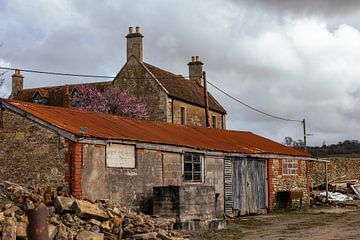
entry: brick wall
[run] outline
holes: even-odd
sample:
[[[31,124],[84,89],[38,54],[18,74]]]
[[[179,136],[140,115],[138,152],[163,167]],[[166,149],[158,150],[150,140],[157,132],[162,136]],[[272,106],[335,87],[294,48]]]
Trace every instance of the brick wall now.
[[[3,125],[0,129],[0,181],[6,180],[22,184],[36,186],[50,186],[54,187],[63,186],[67,186],[65,179],[67,168],[65,158],[68,148],[67,144],[64,139],[52,131],[45,128],[23,117],[8,110],[4,110],[2,118],[3,120]]]
[[[309,183],[310,179],[310,166],[308,161],[304,161],[298,160],[298,175],[283,175],[283,159],[269,159],[267,164],[268,174],[268,206],[271,211],[276,205],[276,193],[279,191],[303,191],[303,197],[302,201],[304,204],[309,203],[309,195],[310,191],[309,187],[310,187]]]
[[[67,173],[65,178],[68,183],[69,189],[72,195],[79,199],[83,198],[82,197],[81,179],[82,159],[82,144],[74,142],[67,140],[68,144],[68,152],[66,156],[66,161],[68,166]]]

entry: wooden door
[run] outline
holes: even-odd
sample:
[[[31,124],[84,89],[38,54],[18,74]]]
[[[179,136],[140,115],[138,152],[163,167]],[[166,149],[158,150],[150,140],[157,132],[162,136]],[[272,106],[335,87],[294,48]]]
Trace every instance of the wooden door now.
[[[264,213],[267,207],[267,196],[266,167],[266,162],[264,159],[254,158],[235,158],[231,160],[232,164],[232,190],[233,212],[236,215],[244,215]]]

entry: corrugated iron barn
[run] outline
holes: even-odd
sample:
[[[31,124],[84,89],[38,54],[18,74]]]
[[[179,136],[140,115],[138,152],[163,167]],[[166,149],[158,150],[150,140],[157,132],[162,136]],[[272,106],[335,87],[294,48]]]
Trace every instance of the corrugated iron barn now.
[[[77,198],[98,199],[110,198],[121,202],[128,207],[147,212],[166,212],[166,206],[161,204],[161,194],[167,195],[158,187],[178,186],[170,191],[182,192],[182,188],[188,187],[184,194],[185,206],[193,206],[186,211],[209,212],[215,216],[222,216],[225,212],[230,215],[243,215],[264,212],[271,209],[277,204],[276,193],[284,191],[297,192],[300,199],[306,204],[309,200],[310,177],[309,161],[311,157],[308,153],[290,148],[250,132],[226,130],[202,127],[187,126],[151,121],[130,119],[112,115],[36,104],[12,100],[2,100],[0,122],[0,156],[1,180],[9,180],[26,184],[49,185],[54,187],[65,186]],[[153,195],[156,187],[157,195]],[[201,190],[202,185],[206,190]]]

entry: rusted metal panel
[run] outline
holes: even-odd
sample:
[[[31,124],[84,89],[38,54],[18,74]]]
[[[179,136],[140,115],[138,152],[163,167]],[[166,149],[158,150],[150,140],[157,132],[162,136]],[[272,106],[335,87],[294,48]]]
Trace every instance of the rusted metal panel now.
[[[252,158],[235,158],[233,161],[233,208],[235,215],[242,215],[255,214],[259,213],[264,212],[267,207],[266,188],[266,162],[264,159]]]
[[[85,138],[94,138],[112,140],[129,140],[141,142],[163,144],[207,150],[234,153],[259,154],[275,154],[310,157],[310,154],[303,151],[290,148],[283,145],[249,132],[239,131],[233,131],[202,127],[185,126],[153,121],[139,120],[101,113],[42,105],[12,100],[3,100],[5,108],[14,108],[23,111],[25,117],[31,116],[74,135]],[[79,128],[87,128],[86,132],[81,134]]]

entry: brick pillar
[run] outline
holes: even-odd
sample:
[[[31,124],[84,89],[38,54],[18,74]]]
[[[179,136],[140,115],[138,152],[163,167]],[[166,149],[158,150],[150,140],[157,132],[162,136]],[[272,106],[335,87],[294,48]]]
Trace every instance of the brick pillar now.
[[[302,176],[302,160],[298,160],[298,176]]]
[[[78,143],[68,140],[68,153],[66,157],[66,161],[68,165],[68,169],[67,173],[65,177],[66,182],[68,182],[71,195],[79,199],[82,197],[81,183],[81,179],[82,157],[82,147],[83,147],[81,143]]]
[[[307,201],[310,206],[310,173],[311,175],[310,169],[311,171],[310,166],[310,161],[305,161],[306,163],[306,170],[307,186]]]
[[[267,162],[267,170],[268,188],[268,211],[272,211],[272,210],[274,206],[274,189],[273,180],[274,176],[273,169],[273,159],[268,159]]]

